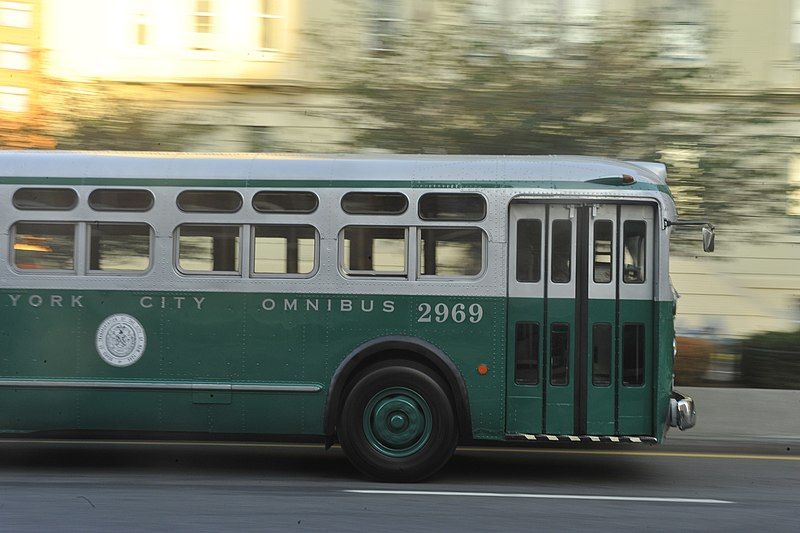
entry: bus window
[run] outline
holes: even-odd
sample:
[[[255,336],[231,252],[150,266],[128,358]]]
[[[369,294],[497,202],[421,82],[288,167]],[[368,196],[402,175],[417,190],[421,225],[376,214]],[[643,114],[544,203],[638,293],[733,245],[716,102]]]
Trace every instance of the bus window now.
[[[77,193],[73,189],[59,188],[21,188],[14,193],[12,201],[14,206],[18,209],[23,210],[71,210],[77,205],[78,201]]]
[[[626,283],[645,283],[645,256],[646,234],[646,223],[643,221],[625,221],[623,242],[624,250],[624,266],[623,281]]]
[[[572,224],[570,220],[554,220],[552,224],[551,263],[551,279],[553,283],[569,283],[571,279],[571,246]]]
[[[540,332],[538,323],[528,322],[517,322],[515,328],[515,383],[523,385],[537,385],[539,381],[539,338]]]
[[[645,333],[644,324],[625,324],[623,332],[623,385],[630,386],[641,386],[644,382]]]
[[[306,225],[262,225],[253,227],[253,274],[289,275],[296,274],[303,275],[309,274],[315,269],[316,245],[316,231],[314,227]]]
[[[551,327],[551,339],[550,348],[551,352],[550,363],[550,385],[568,385],[569,381],[569,324],[563,323],[554,323]]]
[[[262,191],[255,194],[252,203],[254,209],[259,212],[264,213],[292,213],[305,214],[314,212],[318,206],[318,199],[315,193],[299,191]]]
[[[343,229],[342,266],[346,273],[356,275],[405,275],[407,271],[406,262],[406,227],[370,227],[348,226]]]
[[[343,210],[349,214],[378,215],[398,215],[404,213],[408,207],[408,201],[405,195],[398,193],[353,192],[344,195],[341,204]]]
[[[420,275],[427,276],[455,277],[476,276],[482,271],[483,259],[483,235],[481,230],[477,228],[420,228],[420,246],[419,261]]]
[[[423,220],[466,221],[479,221],[484,219],[486,215],[486,201],[481,195],[472,193],[465,194],[461,193],[429,193],[422,196],[419,202],[419,218]]]
[[[593,325],[592,336],[592,384],[598,386],[608,386],[611,382],[611,351],[612,345],[611,324],[607,323],[599,323]]]
[[[534,283],[539,282],[541,278],[541,263],[542,221],[534,219],[527,220],[518,220],[517,224],[516,247],[516,281]]]
[[[224,225],[203,225],[185,224],[178,227],[178,268],[184,272],[201,273],[209,272],[236,273],[240,272],[239,240],[240,232],[240,226]]]
[[[130,189],[126,190],[114,189],[96,189],[91,192],[88,202],[90,207],[94,210],[99,211],[135,211],[140,212],[147,211],[152,208],[154,201],[153,195],[150,191],[142,189]]]
[[[75,224],[63,223],[18,222],[13,226],[14,240],[14,264],[21,269],[54,270],[73,271],[75,267],[74,255],[75,249]]]
[[[610,283],[612,280],[613,264],[612,266],[613,248],[613,223],[609,220],[597,220],[594,224],[594,248],[593,271],[593,279],[595,283]]]
[[[89,271],[146,271],[150,265],[150,252],[151,234],[150,227],[146,224],[125,224],[95,223],[90,225],[89,244],[90,242],[89,265]]]
[[[185,212],[224,213],[234,213],[240,210],[242,206],[242,197],[237,191],[190,190],[180,192],[177,199],[177,205],[179,209]]]

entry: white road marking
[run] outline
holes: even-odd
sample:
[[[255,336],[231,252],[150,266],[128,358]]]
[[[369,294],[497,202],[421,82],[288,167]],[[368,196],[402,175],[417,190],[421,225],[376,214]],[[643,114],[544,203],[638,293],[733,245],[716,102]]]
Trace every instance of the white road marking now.
[[[582,500],[651,502],[676,503],[719,504],[731,504],[735,502],[725,500],[684,498],[621,496],[551,494],[509,493],[475,492],[441,491],[386,490],[365,489],[347,489],[342,492],[364,494],[394,495],[439,496],[484,497],[543,499]]]

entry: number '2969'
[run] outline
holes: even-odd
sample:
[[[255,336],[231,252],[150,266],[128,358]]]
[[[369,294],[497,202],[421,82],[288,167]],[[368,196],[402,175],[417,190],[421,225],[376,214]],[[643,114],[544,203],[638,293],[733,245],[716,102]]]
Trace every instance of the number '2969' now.
[[[483,309],[480,304],[474,303],[468,306],[462,303],[457,303],[451,306],[441,302],[435,304],[423,303],[419,304],[417,310],[421,313],[418,318],[418,322],[427,323],[434,322],[443,323],[449,320],[459,324],[468,321],[471,323],[477,323],[481,321],[483,317]]]

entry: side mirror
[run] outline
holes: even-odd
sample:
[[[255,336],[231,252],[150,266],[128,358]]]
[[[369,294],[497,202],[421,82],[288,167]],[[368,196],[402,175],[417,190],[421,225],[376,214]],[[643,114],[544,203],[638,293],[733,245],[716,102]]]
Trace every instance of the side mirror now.
[[[703,251],[709,253],[714,251],[715,245],[715,230],[714,226],[710,224],[707,224],[702,227]]]

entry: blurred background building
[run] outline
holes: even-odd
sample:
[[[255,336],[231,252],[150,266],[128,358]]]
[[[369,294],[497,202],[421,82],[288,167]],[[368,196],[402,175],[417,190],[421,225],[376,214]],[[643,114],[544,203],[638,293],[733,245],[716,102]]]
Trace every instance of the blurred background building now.
[[[797,330],[800,319],[800,0],[231,0],[0,0],[0,143],[5,148],[166,149],[192,151],[575,153],[656,159],[669,165],[675,197],[685,217],[709,217],[718,227],[717,254],[702,256],[694,234],[677,237],[671,275],[680,294],[678,328],[681,334],[731,339],[759,332]]]

